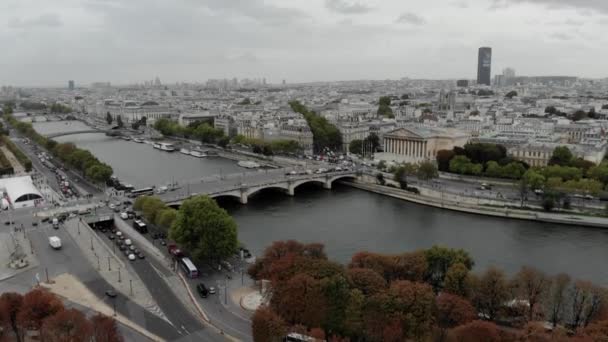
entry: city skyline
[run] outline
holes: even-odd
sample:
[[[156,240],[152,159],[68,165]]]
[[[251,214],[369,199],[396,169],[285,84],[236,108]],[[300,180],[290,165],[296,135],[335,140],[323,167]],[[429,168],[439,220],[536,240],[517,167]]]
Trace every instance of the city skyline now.
[[[0,5],[0,18],[4,27],[0,40],[8,48],[1,60],[0,79],[3,84],[19,86],[59,86],[73,78],[80,86],[104,80],[116,84],[130,84],[158,76],[166,83],[202,81],[215,78],[247,78],[266,77],[270,83],[280,83],[284,78],[290,83],[368,79],[397,79],[403,77],[431,79],[476,79],[477,48],[490,45],[493,49],[493,70],[514,67],[522,75],[567,75],[590,78],[607,77],[601,56],[606,53],[608,39],[601,34],[608,25],[608,5],[594,1],[578,2],[542,0],[488,0],[416,1],[407,5],[396,1],[354,0],[272,1],[205,1],[201,3],[185,0],[150,3],[139,0],[133,1],[60,0],[51,4],[37,0],[25,1],[8,1]]]

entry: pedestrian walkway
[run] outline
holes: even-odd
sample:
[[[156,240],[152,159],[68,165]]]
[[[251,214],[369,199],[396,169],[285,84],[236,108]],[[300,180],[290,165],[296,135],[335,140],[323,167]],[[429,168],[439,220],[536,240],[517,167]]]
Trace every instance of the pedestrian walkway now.
[[[166,316],[158,306],[156,302],[148,291],[146,287],[129,264],[122,260],[105,242],[101,241],[102,237],[95,233],[87,224],[78,217],[67,220],[64,224],[64,228],[72,237],[88,260],[103,278],[114,287],[116,291],[120,292],[133,301],[162,319],[167,320]]]
[[[20,232],[6,232],[0,233],[0,281],[8,279],[18,274],[32,269],[38,266],[39,263],[36,257],[32,252],[32,248],[28,239]]]
[[[63,274],[56,277],[51,284],[43,283],[41,285],[56,294],[73,302],[108,316],[113,317],[119,322],[145,336],[153,341],[163,341],[163,339],[151,333],[119,313],[115,313],[113,309],[108,304],[97,297],[90,291],[76,278],[69,274]]]

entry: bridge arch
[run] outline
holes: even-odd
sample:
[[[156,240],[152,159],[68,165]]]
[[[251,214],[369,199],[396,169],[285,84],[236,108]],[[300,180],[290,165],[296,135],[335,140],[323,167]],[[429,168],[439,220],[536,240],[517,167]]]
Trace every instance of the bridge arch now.
[[[295,191],[295,189],[302,185],[312,183],[316,183],[321,185],[325,188],[327,185],[327,184],[326,180],[320,178],[316,178],[314,179],[305,179],[296,181],[291,184],[291,187],[292,191]]]
[[[265,185],[251,188],[246,190],[245,194],[248,198],[260,192],[261,191],[269,189],[277,189],[291,195],[292,194],[288,186],[281,184],[275,184],[271,185]]]
[[[342,174],[344,175],[340,175],[329,178],[327,181],[329,185],[330,190],[332,185],[336,180],[346,179],[355,180],[356,180],[356,175],[350,174]]]

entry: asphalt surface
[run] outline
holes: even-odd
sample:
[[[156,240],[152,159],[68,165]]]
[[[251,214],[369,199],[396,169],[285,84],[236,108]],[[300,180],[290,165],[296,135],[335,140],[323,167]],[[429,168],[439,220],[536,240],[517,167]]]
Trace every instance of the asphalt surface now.
[[[163,277],[172,275],[171,271],[165,266],[155,261],[155,259],[149,256],[144,259],[138,259],[134,261],[128,261],[124,254],[117,251],[117,257],[121,258],[133,268],[148,290],[173,327],[177,335],[170,339],[180,339],[187,336],[192,335],[198,338],[204,338],[204,341],[225,341],[226,339],[211,329],[205,329],[200,319],[186,308],[171,289]],[[102,236],[102,240],[111,247],[114,242],[108,238],[106,234],[98,233]]]
[[[102,278],[93,266],[87,260],[76,243],[63,228],[53,229],[49,223],[43,223],[37,227],[32,226],[33,219],[31,210],[21,209],[14,212],[13,219],[19,228],[22,223],[40,264],[37,271],[40,281],[46,281],[46,272],[48,272],[49,279],[67,272],[78,278],[93,294],[113,307],[111,300],[115,300],[116,310],[137,324],[157,335],[168,340],[173,340],[181,336],[170,324],[131,301],[126,297],[118,295],[115,299],[111,299],[105,295],[105,291],[114,288]],[[62,250],[55,250],[50,247],[48,241],[48,236],[58,236],[62,242]],[[25,252],[30,252],[29,246],[25,246]],[[2,226],[6,229],[12,229],[8,226]],[[30,281],[33,285],[35,278]]]

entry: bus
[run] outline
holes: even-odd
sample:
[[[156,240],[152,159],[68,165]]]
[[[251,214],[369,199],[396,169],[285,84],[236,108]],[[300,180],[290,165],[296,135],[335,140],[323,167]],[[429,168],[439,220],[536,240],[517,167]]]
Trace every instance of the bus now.
[[[322,340],[311,337],[306,335],[295,333],[289,333],[284,339],[283,337],[283,341],[288,342],[324,342],[327,340]]]
[[[190,259],[186,257],[185,257],[180,260],[181,267],[189,278],[193,279],[198,277],[198,271],[196,267]]]
[[[153,195],[154,193],[154,188],[150,187],[146,188],[145,188],[133,190],[130,192],[129,197],[133,198],[141,196]]]
[[[134,219],[133,226],[139,233],[144,234],[148,232],[147,226],[143,221],[139,220],[135,220]]]

